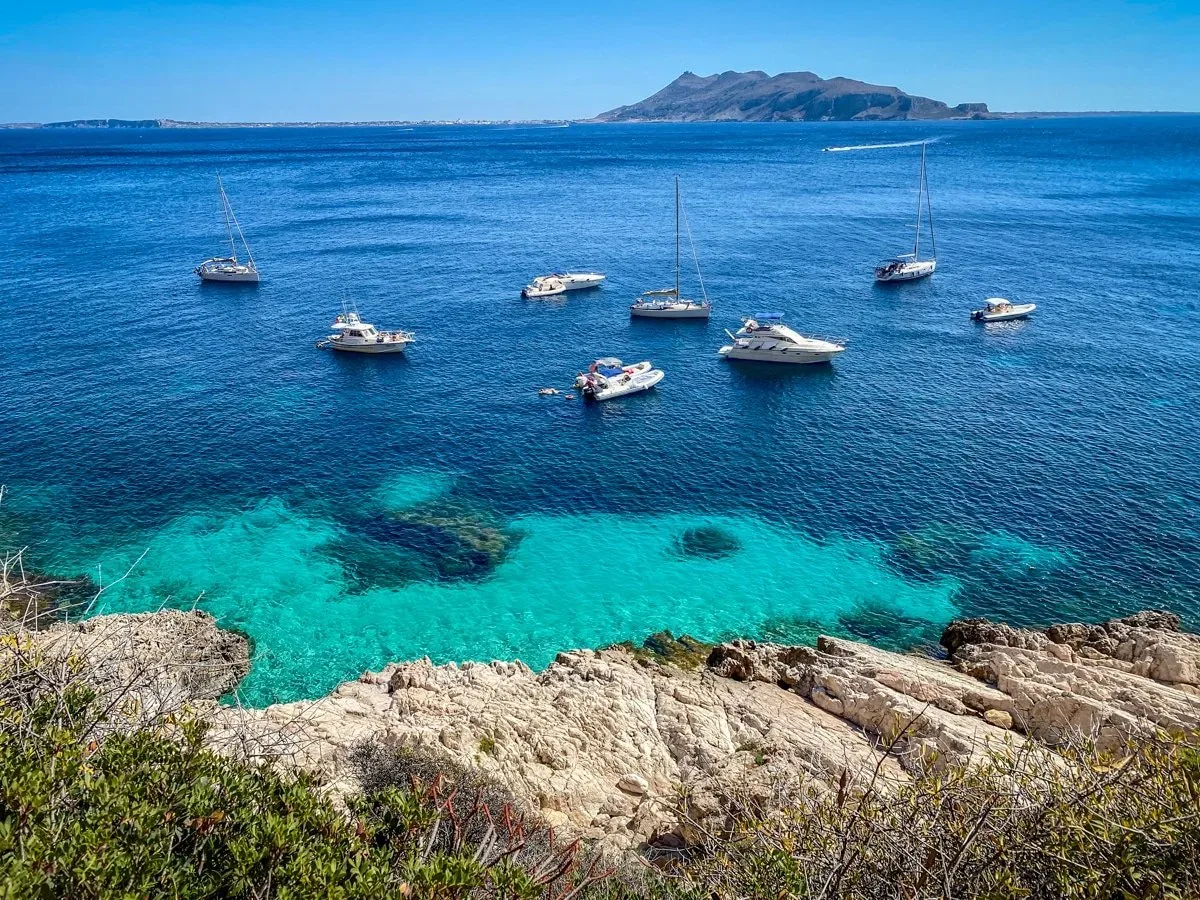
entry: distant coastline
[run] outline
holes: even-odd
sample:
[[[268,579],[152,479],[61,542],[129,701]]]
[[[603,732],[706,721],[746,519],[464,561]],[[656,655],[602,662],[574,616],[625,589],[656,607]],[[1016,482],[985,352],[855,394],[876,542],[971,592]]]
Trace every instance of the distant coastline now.
[[[482,126],[564,127],[569,125],[612,124],[679,124],[682,120],[667,120],[611,122],[599,119],[477,120],[458,119],[450,120],[406,120],[258,122],[207,122],[166,119],[129,120],[125,119],[81,119],[58,122],[0,123],[0,130],[134,130],[239,129],[332,128]],[[1115,110],[1111,111],[1059,111],[991,112],[985,120],[1121,117],[1199,116],[1199,111],[1139,110]],[[729,124],[727,120],[687,120],[693,124]],[[957,121],[969,121],[966,116]],[[770,122],[756,124],[776,124]]]
[[[569,120],[560,119],[508,120],[471,120],[467,119],[433,120],[312,121],[266,122],[227,122],[185,121],[166,118],[156,119],[132,119],[99,118],[40,123],[0,123],[0,129],[17,130],[36,130],[175,129],[248,128],[328,128],[351,127],[396,127],[478,125],[557,126],[569,125]]]

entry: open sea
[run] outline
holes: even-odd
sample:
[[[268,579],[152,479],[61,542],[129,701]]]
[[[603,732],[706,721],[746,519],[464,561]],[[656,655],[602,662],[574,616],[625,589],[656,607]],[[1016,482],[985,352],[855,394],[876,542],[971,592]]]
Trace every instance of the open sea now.
[[[1,483],[0,544],[28,547],[26,563],[54,575],[88,575],[104,585],[95,613],[195,605],[254,638],[256,658],[242,695],[250,704],[315,696],[388,660],[520,659],[544,667],[558,650],[640,638],[663,627],[709,639],[738,635],[804,642],[825,631],[901,648],[932,642],[951,616],[985,615],[1025,624],[1115,616],[1148,606],[1170,608],[1200,627],[1200,116],[975,122],[0,132]],[[831,366],[786,369],[726,363],[715,353],[740,316],[775,309],[802,333],[844,339],[849,349]],[[711,322],[630,321],[626,307],[639,293],[673,281],[673,175],[677,175],[713,314]],[[939,269],[932,280],[876,286],[872,263],[911,248],[920,146],[823,153],[822,148],[926,140]],[[601,354],[654,362],[667,376],[653,392],[596,406],[536,394],[539,387],[568,388],[575,373]],[[418,332],[406,358],[363,358],[314,348],[345,299],[376,325]],[[191,269],[222,249],[218,170],[264,277],[261,285],[202,285]],[[607,272],[602,289],[537,303],[518,296],[532,276],[564,267]],[[969,311],[994,294],[1039,304],[1032,320],[988,327],[969,322]],[[684,289],[699,292],[685,237]]]

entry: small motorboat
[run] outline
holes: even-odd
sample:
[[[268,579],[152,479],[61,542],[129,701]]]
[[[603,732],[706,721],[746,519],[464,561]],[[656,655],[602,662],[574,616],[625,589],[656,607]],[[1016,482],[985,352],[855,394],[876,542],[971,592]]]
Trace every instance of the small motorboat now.
[[[1009,321],[1027,318],[1036,308],[1035,303],[1015,304],[1004,298],[987,298],[984,308],[972,311],[971,316],[972,320],[985,323]]]
[[[529,299],[539,299],[563,294],[569,289],[560,277],[553,275],[539,276],[523,289],[521,293],[522,298]]]
[[[626,366],[618,358],[599,358],[589,366],[588,372],[578,374],[573,386],[587,399],[599,401],[641,392],[653,388],[666,374],[661,370],[653,369],[650,361],[643,361],[636,364]]]
[[[371,324],[363,322],[356,310],[351,309],[339,314],[331,326],[337,332],[318,342],[317,347],[352,352],[374,354],[397,353],[403,352],[415,339],[415,333],[406,331],[380,331]]]

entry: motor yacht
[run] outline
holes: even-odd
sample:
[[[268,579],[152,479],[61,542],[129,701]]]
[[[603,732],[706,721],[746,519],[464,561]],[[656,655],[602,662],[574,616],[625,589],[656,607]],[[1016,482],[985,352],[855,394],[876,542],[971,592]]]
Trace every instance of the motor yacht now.
[[[685,319],[708,319],[711,312],[711,303],[706,296],[694,243],[691,247],[703,300],[686,299],[682,297],[680,288],[681,274],[680,258],[681,242],[681,205],[679,179],[676,175],[675,180],[675,286],[671,288],[644,292],[629,308],[632,317]],[[690,227],[687,234],[691,243]]]
[[[260,277],[243,232],[237,220],[223,186],[219,174],[217,178],[222,211],[230,252],[228,256],[210,258],[202,263],[193,270],[203,281],[256,283],[260,281]],[[247,259],[243,264],[238,258],[234,235],[235,231],[245,251]]]
[[[1004,298],[988,298],[983,308],[972,311],[971,316],[972,320],[986,323],[1008,321],[1026,318],[1036,309],[1036,304],[1032,303],[1020,304],[1015,304]]]
[[[782,322],[782,316],[778,313],[767,313],[743,320],[743,326],[735,333],[726,332],[731,340],[731,344],[721,347],[718,352],[727,359],[746,360],[795,364],[811,364],[828,362],[845,350],[844,345],[819,339],[802,336]]]
[[[665,374],[662,370],[654,369],[648,360],[629,366],[623,364],[619,359],[609,357],[598,359],[589,366],[588,372],[579,374],[575,380],[574,387],[581,392],[585,399],[600,401],[648,390],[661,381]]]
[[[592,272],[566,272],[539,276],[522,290],[522,297],[530,299],[559,295],[565,292],[581,290],[599,287],[606,277],[604,274]]]
[[[403,352],[415,339],[415,333],[406,331],[380,331],[371,324],[362,321],[357,311],[351,310],[338,315],[331,326],[337,332],[318,342],[318,347],[350,352],[379,354]]]
[[[606,277],[603,273],[592,272],[569,272],[565,273],[557,273],[552,276],[562,281],[566,291],[575,291],[599,287]]]
[[[921,279],[932,275],[936,268],[936,239],[931,209],[926,171],[926,144],[922,143],[918,188],[918,203],[913,252],[894,257],[875,266],[874,275],[877,282],[897,282]],[[922,222],[923,218],[928,221],[932,249],[930,259],[920,259],[920,245]]]

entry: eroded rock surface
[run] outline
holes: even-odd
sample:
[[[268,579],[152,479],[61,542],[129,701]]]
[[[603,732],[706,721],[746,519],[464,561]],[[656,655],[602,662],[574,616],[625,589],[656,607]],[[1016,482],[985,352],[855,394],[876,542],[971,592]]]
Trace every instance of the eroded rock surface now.
[[[226,751],[271,758],[327,776],[334,791],[357,790],[350,759],[359,743],[422,748],[490,774],[554,826],[601,840],[614,850],[654,843],[675,848],[724,825],[731,801],[771,803],[798,784],[835,786],[844,776],[870,778],[885,792],[922,769],[975,759],[987,747],[1028,746],[1036,753],[1081,736],[1119,753],[1127,740],[1159,729],[1194,736],[1200,728],[1200,638],[1179,631],[1177,618],[1152,612],[1097,625],[1060,625],[1040,632],[973,620],[952,623],[943,639],[949,659],[886,652],[854,641],[822,637],[814,649],[737,640],[714,647],[702,666],[698,643],[658,635],[656,642],[686,647],[687,668],[661,663],[664,657],[623,648],[563,653],[541,673],[517,662],[434,665],[428,660],[396,664],[341,685],[325,698],[252,710],[223,706],[212,713],[211,741]],[[244,638],[223,634],[199,614],[161,613],[145,617],[104,617],[65,629],[49,643],[63,653],[85,637],[106,652],[96,665],[118,677],[142,668],[163,673],[153,681],[172,696],[214,697],[228,690],[246,670]]]

